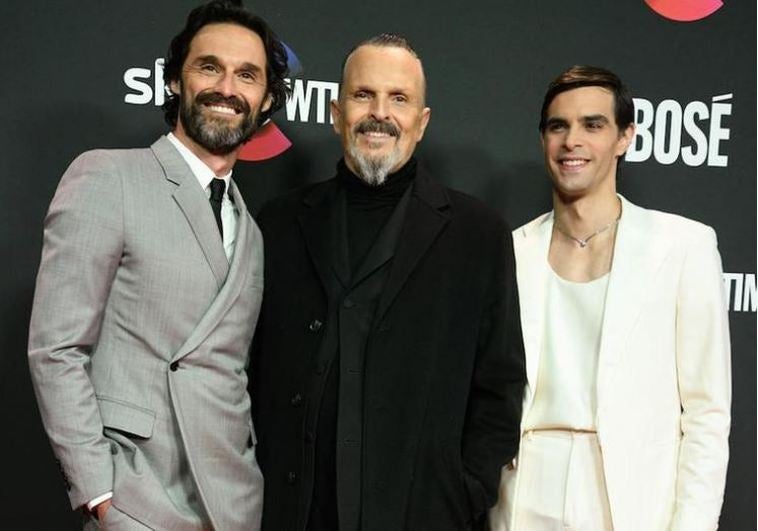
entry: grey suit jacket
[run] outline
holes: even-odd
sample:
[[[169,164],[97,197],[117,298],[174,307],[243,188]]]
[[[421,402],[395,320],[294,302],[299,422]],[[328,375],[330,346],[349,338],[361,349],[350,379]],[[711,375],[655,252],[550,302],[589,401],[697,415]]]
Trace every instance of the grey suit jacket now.
[[[261,235],[233,182],[229,191],[239,213],[234,256],[228,261],[205,193],[173,145],[164,136],[148,149],[90,151],[78,157],[64,174],[46,217],[43,248],[30,326],[29,365],[43,421],[65,476],[72,508],[112,489],[114,506],[149,527],[159,529],[199,529],[210,525],[219,530],[258,530],[264,484],[254,454],[255,435],[251,422],[246,370],[248,350],[258,316],[263,286],[263,245]]]

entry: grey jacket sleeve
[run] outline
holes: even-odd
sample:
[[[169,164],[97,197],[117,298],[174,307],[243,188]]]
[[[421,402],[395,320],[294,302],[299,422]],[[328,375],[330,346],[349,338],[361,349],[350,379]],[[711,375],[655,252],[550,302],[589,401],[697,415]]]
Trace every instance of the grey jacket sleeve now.
[[[104,310],[112,282],[122,255],[122,191],[118,174],[103,151],[85,153],[73,162],[62,178],[45,220],[43,249],[36,285],[30,328],[28,358],[33,383],[44,425],[65,477],[71,504],[75,508],[112,489],[113,469],[109,443],[102,433],[103,427],[89,373],[90,358],[98,341]]]

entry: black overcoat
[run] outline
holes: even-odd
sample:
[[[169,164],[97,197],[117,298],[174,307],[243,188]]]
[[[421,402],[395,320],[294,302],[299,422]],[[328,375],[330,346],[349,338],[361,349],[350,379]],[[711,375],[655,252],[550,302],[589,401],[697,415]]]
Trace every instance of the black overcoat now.
[[[501,467],[517,454],[522,397],[525,383],[524,356],[511,234],[500,217],[478,200],[440,185],[419,169],[398,242],[365,351],[363,391],[362,503],[361,524],[362,531],[438,531],[470,529],[496,501]],[[263,531],[303,530],[313,487],[314,447],[312,433],[306,428],[309,394],[324,379],[323,368],[315,360],[329,310],[324,280],[331,274],[334,240],[331,229],[337,195],[338,182],[334,179],[304,188],[266,204],[257,219],[265,241],[265,275],[263,305],[255,336],[251,377],[258,460],[265,476]]]

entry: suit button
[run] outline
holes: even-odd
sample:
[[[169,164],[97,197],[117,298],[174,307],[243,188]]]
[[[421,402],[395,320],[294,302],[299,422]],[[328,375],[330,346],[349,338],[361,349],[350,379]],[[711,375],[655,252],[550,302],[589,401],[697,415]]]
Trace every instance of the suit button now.
[[[290,471],[287,475],[287,482],[290,484],[294,484],[297,480],[297,474],[294,472]]]
[[[296,393],[296,394],[292,396],[290,400],[290,404],[294,407],[296,407],[300,406],[303,400],[303,398],[301,394],[300,393]]]
[[[310,431],[306,431],[305,436],[304,438],[307,443],[312,443],[314,440],[314,436],[313,432],[309,430]]]
[[[352,308],[356,305],[355,304],[351,299],[345,299],[343,302],[343,307],[346,308]]]
[[[171,363],[169,367],[172,372],[175,372],[179,369],[180,365],[178,361],[175,361]]]
[[[317,332],[322,328],[323,324],[320,320],[316,319],[315,319],[309,323],[308,327],[309,331],[313,332]]]

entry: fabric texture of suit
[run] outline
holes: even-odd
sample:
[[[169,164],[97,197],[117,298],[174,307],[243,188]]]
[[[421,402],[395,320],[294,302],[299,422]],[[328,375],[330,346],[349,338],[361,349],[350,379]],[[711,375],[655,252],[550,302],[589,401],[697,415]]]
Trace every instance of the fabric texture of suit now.
[[[90,151],[75,159],[63,177],[45,219],[44,243],[30,327],[29,362],[42,418],[67,482],[71,506],[75,508],[108,491],[113,491],[112,504],[137,521],[155,529],[198,529],[202,526],[226,530],[258,529],[264,485],[255,459],[246,370],[249,346],[259,311],[263,284],[263,240],[233,182],[229,191],[238,211],[237,234],[234,255],[228,261],[206,194],[174,146],[164,136],[148,149]]]
[[[717,528],[726,477],[730,420],[731,380],[729,332],[720,258],[712,228],[676,215],[639,208],[623,198],[606,298],[596,386],[597,400],[596,422],[614,531],[711,531]],[[524,416],[528,413],[534,399],[544,327],[545,288],[549,272],[548,253],[553,226],[552,211],[513,231],[526,353],[528,385],[524,403]],[[514,470],[503,469],[499,505],[490,513],[493,531],[513,531],[512,520],[519,475],[518,467]]]
[[[496,500],[500,467],[517,452],[518,428],[525,377],[512,245],[506,225],[495,213],[471,197],[443,188],[419,169],[394,248],[375,264],[386,269],[363,351],[360,450],[360,529],[364,531],[409,530],[451,531],[471,528]],[[320,393],[332,367],[322,362],[318,352],[334,321],[328,315],[360,310],[361,297],[348,287],[341,300],[335,300],[327,293],[345,265],[335,261],[334,217],[337,211],[338,183],[334,178],[270,202],[257,218],[266,241],[266,290],[254,351],[255,384],[254,413],[259,435],[258,458],[266,480],[263,528],[272,531],[303,530],[313,491],[314,443],[312,429]],[[336,323],[355,323],[347,314]],[[351,441],[336,441],[347,447]]]

